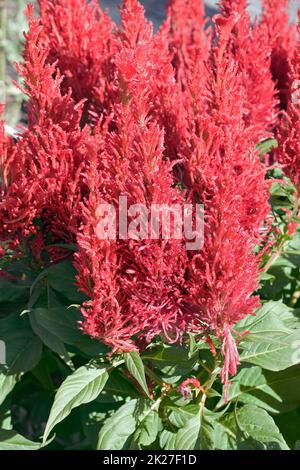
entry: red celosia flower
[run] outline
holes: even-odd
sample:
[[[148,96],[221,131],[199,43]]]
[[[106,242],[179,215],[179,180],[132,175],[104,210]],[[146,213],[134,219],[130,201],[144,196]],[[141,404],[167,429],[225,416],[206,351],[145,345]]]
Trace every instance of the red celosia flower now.
[[[195,95],[193,111],[197,121],[191,126],[191,153],[186,163],[193,197],[203,203],[205,208],[205,230],[204,245],[200,252],[195,254],[191,253],[188,281],[188,297],[187,304],[193,313],[194,329],[210,329],[223,340],[224,367],[222,373],[222,380],[227,386],[229,373],[235,373],[238,362],[238,355],[230,330],[234,323],[255,310],[259,305],[259,298],[252,295],[258,287],[259,269],[259,260],[253,251],[256,244],[260,238],[260,226],[269,212],[268,197],[268,188],[265,178],[265,172],[254,150],[253,135],[253,128],[247,126],[244,117],[245,90],[243,73],[225,46],[229,43],[226,34],[231,34],[232,24],[227,30],[227,19],[219,30],[219,39],[212,53],[211,61],[212,67],[206,86],[199,89]]]
[[[42,28],[39,21],[30,17],[30,27],[26,40],[23,65],[18,68],[24,79],[24,92],[30,97],[27,104],[28,114],[28,128],[18,139],[16,144],[9,147],[2,171],[5,176],[0,205],[1,221],[0,233],[2,239],[11,239],[16,241],[22,238],[29,240],[33,235],[37,236],[42,228],[46,239],[50,234],[51,242],[75,240],[80,220],[80,205],[86,189],[82,183],[82,172],[86,163],[86,157],[93,139],[88,128],[81,130],[80,125],[82,105],[74,103],[69,94],[61,95],[61,76],[55,73],[55,67],[47,63],[49,45],[41,35]],[[29,10],[30,16],[33,10]]]
[[[172,166],[168,161],[164,161],[163,132],[152,118],[157,89],[157,65],[153,58],[158,59],[158,53],[151,31],[144,19],[141,8],[135,0],[124,1],[124,8],[121,12],[122,28],[120,35],[123,46],[115,57],[116,77],[116,101],[113,110],[114,131],[107,133],[103,152],[98,165],[92,166],[89,174],[90,196],[85,213],[85,225],[78,239],[79,247],[76,263],[79,274],[77,282],[91,299],[83,307],[84,321],[82,327],[84,331],[112,346],[114,350],[129,351],[136,347],[133,339],[135,335],[149,342],[154,335],[162,333],[171,341],[177,341],[187,325],[182,303],[185,268],[185,255],[183,241],[154,240],[102,241],[97,234],[98,215],[96,210],[101,202],[116,204],[120,195],[128,196],[128,206],[139,203],[147,205],[183,203],[183,198],[173,186],[174,182],[171,174]],[[101,187],[96,187],[100,179]]]
[[[8,177],[6,167],[8,156],[10,153],[13,143],[12,139],[5,134],[4,122],[0,119],[0,189],[0,193],[7,187],[8,181]],[[0,104],[0,118],[4,109],[4,104]]]
[[[185,400],[192,396],[192,388],[197,390],[201,390],[203,394],[205,392],[198,379],[193,378],[189,378],[182,382],[182,383],[179,388],[179,391],[184,398]]]
[[[99,119],[99,113],[106,112],[109,105],[110,87],[113,71],[113,58],[116,48],[116,39],[113,33],[115,26],[106,13],[102,11],[97,0],[93,0],[87,3],[86,0],[39,0],[40,12],[40,19],[42,27],[42,34],[49,45],[47,60],[50,64],[54,64],[56,69],[63,75],[62,86],[63,93],[68,93],[70,89],[75,103],[86,98],[85,108],[93,119]],[[89,117],[85,113],[85,118]]]
[[[166,36],[165,40],[169,43],[169,47],[173,54],[173,64],[176,71],[176,79],[183,89],[186,89],[193,75],[197,73],[198,80],[203,79],[206,75],[205,61],[207,60],[209,51],[210,39],[209,35],[210,31],[205,30],[206,25],[204,3],[202,0],[197,1],[193,0],[168,0],[167,5],[167,18],[162,28],[162,30]]]
[[[291,222],[287,224],[287,231],[288,235],[292,235],[296,230],[298,226],[298,223],[296,222]]]
[[[270,71],[270,50],[263,45],[268,31],[265,27],[251,26],[244,1],[222,1],[222,14],[215,18],[216,34],[206,62],[208,44],[204,30],[202,5],[190,0],[173,0],[169,2],[167,23],[156,35],[137,0],[125,0],[121,12],[121,27],[115,29],[94,1],[88,4],[83,0],[40,0],[41,19],[31,19],[25,45],[24,64],[18,68],[24,80],[24,90],[28,97],[28,128],[15,144],[6,139],[0,127],[1,224],[0,237],[5,240],[22,241],[38,260],[44,247],[55,242],[78,242],[76,261],[78,285],[90,298],[82,307],[84,331],[111,346],[114,351],[131,351],[160,333],[170,342],[180,341],[186,331],[218,336],[221,342],[224,361],[221,378],[226,387],[230,375],[236,373],[239,358],[232,332],[235,323],[254,311],[259,304],[258,297],[252,295],[258,287],[259,261],[253,249],[261,241],[261,226],[269,211],[265,171],[254,148],[258,140],[266,136],[273,126],[276,118],[273,80]],[[127,196],[128,207],[139,202],[149,208],[151,204],[166,205],[203,202],[205,209],[205,237],[203,249],[186,253],[185,240],[144,239],[104,240],[99,236],[99,206],[106,203],[117,205],[120,195]],[[282,161],[293,176],[298,172],[297,154],[298,108],[291,106],[287,123],[280,132]],[[51,261],[56,260],[60,253],[50,251]],[[299,63],[296,55],[293,65],[295,72]],[[83,123],[92,117],[93,127]],[[184,188],[181,193],[176,186],[179,181]]]
[[[122,29],[117,33],[120,39],[119,46],[120,56],[118,67],[119,81],[115,82],[117,91],[122,87],[122,74],[126,74],[129,79],[131,67],[131,61],[135,59],[139,74],[137,81],[141,84],[146,78],[149,97],[149,107],[147,111],[165,131],[164,136],[164,155],[170,160],[177,160],[184,151],[186,143],[184,139],[186,128],[186,113],[184,107],[184,99],[179,86],[175,83],[174,72],[171,62],[172,56],[169,50],[169,45],[164,30],[160,31],[154,36],[152,26],[146,19],[143,8],[137,0],[125,0],[121,13],[121,21]],[[135,86],[132,80],[131,87]]]

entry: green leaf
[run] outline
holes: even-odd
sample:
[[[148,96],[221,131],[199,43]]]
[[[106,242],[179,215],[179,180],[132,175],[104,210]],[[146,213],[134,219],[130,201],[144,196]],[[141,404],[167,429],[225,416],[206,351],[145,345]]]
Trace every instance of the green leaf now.
[[[199,449],[202,450],[214,450],[215,436],[215,431],[211,423],[212,422],[207,421],[203,415],[202,420],[201,427],[199,437]]]
[[[128,439],[135,431],[137,424],[137,419],[135,415],[139,402],[138,400],[134,399],[121,406],[111,417],[106,420],[104,425],[100,431],[97,446],[97,450],[120,450],[124,448]]]
[[[82,339],[82,333],[78,327],[78,321],[82,318],[76,309],[68,309],[64,306],[57,308],[36,308],[30,311],[30,315],[35,324],[39,325],[42,329],[47,331],[58,338],[64,343],[69,344],[74,344]]]
[[[125,359],[125,364],[131,375],[135,378],[146,394],[150,399],[150,396],[146,380],[144,366],[141,358],[137,352],[135,351],[130,352],[132,353],[125,353],[124,357]]]
[[[0,338],[5,342],[6,348],[6,360],[8,369],[10,374],[18,374],[27,372],[36,366],[40,359],[42,354],[42,342],[33,332],[27,317],[16,314],[13,314],[0,320]]]
[[[40,448],[42,444],[35,442],[31,441],[22,436],[18,434],[13,430],[8,430],[0,429],[0,450],[36,450]]]
[[[267,272],[261,272],[259,278],[260,282],[269,281],[271,285],[275,279],[275,276]]]
[[[13,389],[15,385],[17,382],[17,377],[14,375],[9,375],[5,372],[1,372],[3,373],[0,373],[0,405],[2,404],[8,395]]]
[[[111,398],[111,403],[103,403],[99,401],[94,401],[81,407],[81,412],[83,431],[86,437],[90,443],[93,449],[96,449],[100,430],[103,425],[105,420],[110,416],[112,412],[116,410],[120,405],[118,402],[113,401],[113,398]],[[105,392],[105,391],[100,394],[102,398]]]
[[[42,341],[47,347],[56,353],[61,357],[67,362],[69,360],[67,351],[63,343],[56,335],[49,331],[41,325],[40,325],[35,316],[36,314],[35,312],[31,312],[29,317],[32,328],[35,333]]]
[[[45,442],[53,428],[57,424],[67,417],[74,408],[80,406],[81,404],[88,403],[96,399],[103,389],[108,378],[107,368],[104,366],[95,366],[92,362],[79,368],[63,382],[56,393],[54,403],[51,409],[50,414],[44,434],[43,441]]]
[[[226,422],[226,420],[223,421],[211,421],[211,425],[213,426],[213,450],[237,450],[236,434]]]
[[[190,419],[191,419],[198,413],[199,409],[199,405],[195,405],[191,404],[183,407],[169,406],[168,405],[168,409],[172,411],[171,412],[169,416],[169,420],[172,425],[178,428],[183,428],[187,423]]]
[[[25,282],[21,281],[17,282],[12,282],[2,277],[0,279],[0,303],[14,303],[17,301],[24,300],[28,297],[29,291],[29,285]]]
[[[49,343],[54,336],[62,343],[69,344],[75,347],[88,356],[94,357],[107,352],[107,348],[100,342],[92,339],[86,335],[85,336],[79,328],[78,322],[82,320],[82,316],[78,310],[74,308],[67,308],[64,306],[51,308],[35,308],[30,311],[30,317],[32,324],[43,338],[48,347],[52,348]],[[61,344],[56,341],[51,345],[56,347],[56,349],[61,348]],[[47,338],[46,336],[47,331],[51,337]]]
[[[241,445],[248,438],[258,443],[263,443],[268,450],[274,450],[278,449],[285,450],[289,449],[283,437],[271,416],[262,408],[251,405],[246,405],[236,411],[236,418],[238,427],[244,436],[240,437],[241,441]]]
[[[286,180],[282,180],[282,181],[283,182],[279,181],[272,182],[271,189],[270,187],[270,192],[271,196],[275,196],[279,197],[284,198],[284,197],[289,199],[292,204],[293,200],[294,192],[295,191],[293,187],[289,183],[288,185]]]
[[[140,393],[133,384],[130,379],[121,375],[120,371],[116,369],[110,375],[105,387],[105,389],[109,394],[119,396],[128,397],[135,397],[140,398]]]
[[[12,420],[11,411],[12,404],[10,399],[8,397],[0,407],[0,429],[5,430],[12,430],[13,428]]]
[[[285,413],[297,408],[300,404],[300,364],[278,372],[263,370],[258,366],[246,367],[242,368],[238,374],[231,381],[228,391],[228,401],[238,400],[243,403],[254,404],[263,408],[272,413]],[[225,405],[222,398],[217,406],[217,409]]]
[[[274,419],[281,432],[290,448],[294,449],[298,440],[300,436],[300,406],[298,409],[293,411],[276,416]]]
[[[295,354],[295,348],[294,346],[300,337],[300,329],[291,328],[280,316],[280,312],[286,307],[280,302],[274,302],[272,301],[267,303],[257,312],[255,317],[249,316],[244,319],[236,325],[236,330],[242,332],[247,330],[251,333],[246,335],[240,341],[239,346],[242,350],[240,356],[241,361],[258,365],[265,369],[276,371],[283,370],[300,362],[299,354]]]

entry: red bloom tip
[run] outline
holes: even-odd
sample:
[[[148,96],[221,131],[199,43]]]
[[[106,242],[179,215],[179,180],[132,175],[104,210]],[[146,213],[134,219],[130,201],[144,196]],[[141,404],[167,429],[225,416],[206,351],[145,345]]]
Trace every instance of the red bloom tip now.
[[[199,390],[203,392],[201,393],[205,393],[205,392],[198,379],[194,378],[189,378],[182,382],[182,383],[179,388],[179,391],[186,401],[192,394],[192,390]]]

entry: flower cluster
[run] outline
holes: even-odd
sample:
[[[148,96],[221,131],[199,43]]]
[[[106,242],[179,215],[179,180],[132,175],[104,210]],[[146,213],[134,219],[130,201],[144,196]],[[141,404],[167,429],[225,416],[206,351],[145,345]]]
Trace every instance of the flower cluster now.
[[[210,336],[218,337],[224,361],[221,377],[224,384],[236,373],[239,357],[232,331],[237,321],[254,312],[259,305],[257,291],[261,259],[254,251],[261,241],[261,228],[269,214],[267,171],[256,150],[256,143],[276,132],[279,140],[279,160],[297,185],[299,177],[299,106],[291,101],[291,69],[294,79],[299,79],[299,44],[290,60],[294,37],[284,12],[287,2],[265,1],[262,20],[252,26],[245,0],[222,0],[220,13],[214,17],[214,30],[207,26],[202,0],[168,0],[166,21],[158,32],[154,33],[138,0],[124,0],[120,12],[122,25],[116,26],[96,1],[74,0],[39,0],[40,16],[35,19],[32,7],[28,9],[29,31],[25,36],[24,62],[17,67],[24,81],[23,90],[27,97],[27,126],[14,142],[4,135],[3,123],[0,128],[0,239],[21,251],[29,252],[42,264],[55,262],[67,253],[62,244],[77,243],[74,261],[78,273],[77,286],[89,297],[82,307],[84,332],[102,341],[118,352],[142,348],[159,334],[169,342],[181,342],[188,331],[203,336],[212,345]],[[160,235],[154,239],[103,239],[98,235],[99,206],[103,204],[117,205],[120,196],[126,196],[128,204],[163,205],[204,204],[204,246],[195,251],[186,251],[185,234],[179,239],[165,239]],[[279,100],[282,109],[287,108],[287,115],[279,116]]]
[[[289,17],[288,12],[289,0],[263,0],[263,11],[261,24],[267,31],[268,38],[271,51],[271,70],[273,79],[276,85],[281,109],[286,109],[290,98],[291,76],[291,70],[290,63],[296,43],[296,36],[295,25],[289,23]]]
[[[47,62],[53,64],[62,76],[61,88],[63,93],[67,93],[72,88],[72,98],[77,102],[85,99],[84,120],[99,119],[99,113],[103,113],[107,107],[111,91],[110,83],[113,75],[113,59],[117,44],[113,31],[115,27],[107,13],[102,11],[97,0],[93,0],[88,3],[84,0],[61,0],[57,1],[47,0],[39,0],[41,31],[44,40],[48,42],[49,46],[47,53]]]
[[[277,157],[278,155],[278,160],[283,166],[286,175],[290,178],[297,188],[298,194],[299,196],[300,188],[300,142],[299,138],[300,132],[300,42],[298,42],[295,48],[294,53],[290,62],[291,73],[290,76],[290,92],[291,96],[287,108],[287,112],[282,114],[283,116],[277,131],[278,146]],[[298,30],[300,33],[300,26],[298,26]]]

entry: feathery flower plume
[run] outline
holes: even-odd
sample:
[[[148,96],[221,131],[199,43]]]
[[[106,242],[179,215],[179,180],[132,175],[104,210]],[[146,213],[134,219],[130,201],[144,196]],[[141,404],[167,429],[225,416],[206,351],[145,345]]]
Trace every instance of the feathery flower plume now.
[[[41,249],[44,242],[41,238],[41,229],[44,229],[44,237],[49,237],[53,241],[70,241],[75,239],[80,218],[80,202],[85,189],[81,184],[81,174],[84,167],[88,141],[92,140],[88,128],[81,131],[80,124],[82,109],[82,103],[75,104],[69,93],[62,96],[60,87],[62,78],[53,65],[47,63],[49,45],[43,36],[41,23],[32,16],[33,11],[30,6],[29,10],[30,27],[27,33],[23,64],[19,67],[19,71],[24,80],[24,92],[30,97],[27,104],[28,116],[28,128],[9,149],[4,164],[5,183],[0,204],[1,223],[1,239],[8,237],[17,241],[23,239],[30,241],[34,235]]]
[[[253,294],[258,287],[259,259],[254,253],[254,247],[260,240],[260,228],[269,211],[265,170],[255,150],[255,144],[272,130],[276,116],[276,102],[270,69],[270,51],[262,46],[267,33],[266,28],[251,25],[244,0],[222,1],[222,14],[215,17],[216,34],[205,66],[208,53],[201,1],[197,12],[193,0],[173,0],[169,2],[167,23],[155,36],[138,0],[124,0],[121,12],[121,28],[116,30],[94,1],[88,4],[83,0],[40,0],[41,19],[34,19],[30,8],[30,27],[26,39],[24,64],[18,68],[24,80],[24,91],[28,96],[28,128],[15,144],[6,139],[0,126],[1,221],[0,239],[26,240],[37,259],[49,243],[78,241],[78,251],[75,258],[78,286],[90,299],[82,305],[83,331],[111,346],[113,351],[131,351],[160,334],[169,342],[180,341],[184,333],[190,331],[208,336],[214,334],[221,340],[224,362],[221,377],[226,389],[230,375],[236,374],[239,358],[232,330],[235,323],[259,307],[259,298]],[[128,207],[141,203],[147,208],[154,204],[183,206],[184,200],[205,205],[205,240],[203,248],[197,252],[186,252],[185,239],[173,240],[143,238],[105,239],[100,236],[102,219],[101,204],[119,205],[119,196],[126,196]],[[282,129],[281,134],[285,143],[283,158],[296,160],[295,153],[291,156],[287,140]],[[136,214],[130,213],[127,222],[134,223]],[[176,186],[179,180],[185,189],[180,193]],[[297,53],[293,65],[295,72],[299,64]],[[57,260],[58,253],[50,252],[51,261]],[[95,127],[83,123],[92,117]]]
[[[152,24],[146,20],[143,7],[135,0],[131,2],[124,2],[124,7],[121,11],[121,21],[123,28],[119,31],[118,35],[120,39],[118,46],[119,51],[122,52],[126,44],[133,46],[135,43],[138,47],[136,55],[138,61],[137,66],[140,67],[140,73],[144,74],[143,68],[146,64],[148,74],[149,102],[149,112],[161,128],[165,128],[164,139],[164,154],[167,159],[172,160],[177,160],[185,148],[186,117],[186,112],[184,106],[184,99],[179,86],[175,83],[174,72],[171,62],[172,55],[170,53],[164,30],[159,31],[157,34],[153,34]],[[119,64],[124,69],[126,68],[130,69],[130,58],[125,51],[126,56],[124,64]]]

